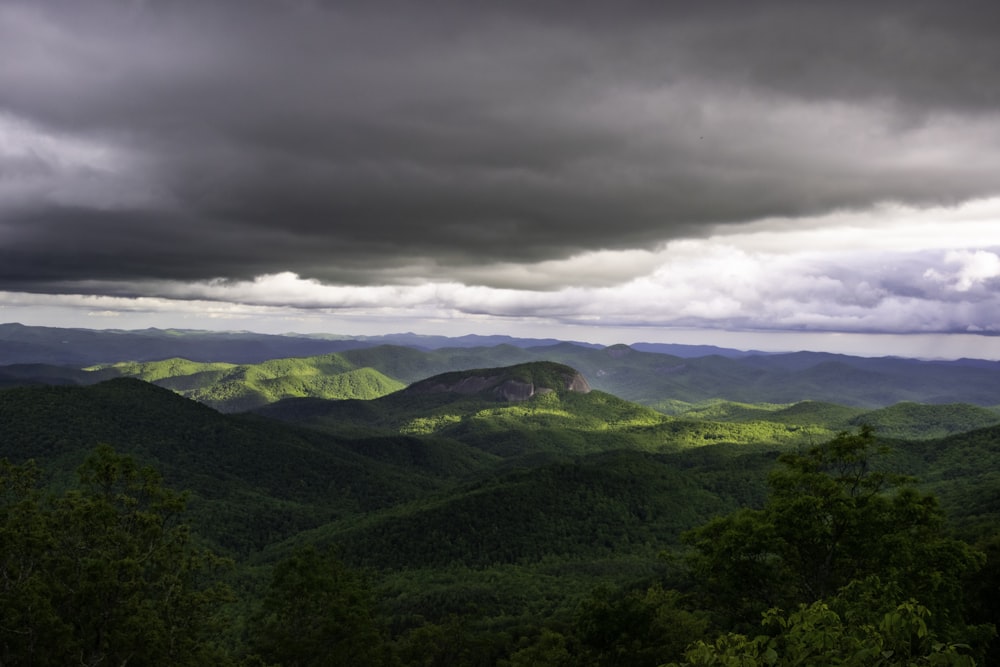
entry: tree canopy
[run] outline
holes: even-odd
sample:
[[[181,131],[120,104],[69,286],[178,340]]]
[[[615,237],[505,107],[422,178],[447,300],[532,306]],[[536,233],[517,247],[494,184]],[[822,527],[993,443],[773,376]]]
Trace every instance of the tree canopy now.
[[[749,628],[763,614],[772,621],[780,616],[778,609],[801,609],[785,620],[785,629],[796,628],[817,614],[852,628],[874,627],[895,615],[919,613],[920,623],[929,635],[946,639],[974,636],[989,639],[988,628],[970,628],[966,623],[963,596],[963,580],[983,566],[984,556],[962,541],[949,537],[944,528],[944,517],[934,497],[907,487],[908,479],[891,475],[879,468],[879,450],[872,429],[863,427],[857,433],[845,433],[804,453],[784,454],[778,460],[784,465],[769,477],[770,496],[762,509],[742,509],[689,532],[684,539],[694,547],[693,570],[710,606],[727,615],[734,628]]]
[[[77,486],[61,494],[45,493],[38,487],[39,471],[32,462],[20,466],[0,461],[0,664],[51,665],[99,665],[198,665],[225,662],[213,648],[216,634],[212,618],[227,595],[225,588],[204,575],[222,563],[210,554],[194,548],[186,525],[176,520],[185,503],[183,496],[163,486],[157,473],[102,445],[79,468]]]

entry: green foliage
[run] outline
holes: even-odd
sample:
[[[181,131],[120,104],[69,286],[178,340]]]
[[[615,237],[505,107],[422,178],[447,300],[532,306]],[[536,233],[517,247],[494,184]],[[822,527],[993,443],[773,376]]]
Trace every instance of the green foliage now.
[[[745,425],[754,422],[770,422],[789,426],[812,427],[814,434],[828,439],[839,431],[867,424],[880,436],[904,439],[934,439],[990,426],[1000,421],[1000,416],[994,410],[970,404],[925,404],[903,402],[874,410],[852,407],[817,401],[803,401],[789,405],[758,403],[752,404],[724,401],[716,399],[685,407],[675,412],[678,416],[688,419],[739,423]]]
[[[0,391],[0,423],[4,423],[3,450],[13,461],[35,458],[58,471],[71,471],[97,442],[105,442],[159,468],[171,485],[191,490],[190,519],[198,532],[216,546],[235,555],[257,549],[333,519],[411,499],[444,485],[446,479],[489,464],[491,458],[443,443],[408,439],[348,440],[260,418],[224,415],[148,383],[123,378],[88,387],[40,387]],[[71,481],[71,473],[61,472],[63,484]]]
[[[162,486],[158,474],[102,445],[79,469],[79,486],[59,496],[48,496],[34,487],[38,471],[32,466],[13,466],[5,460],[0,465],[0,487],[3,491],[3,504],[0,508],[0,614],[0,660],[5,664],[62,665],[67,664],[200,665],[225,661],[213,644],[218,630],[213,614],[228,596],[211,572],[221,563],[210,554],[192,548],[187,527],[174,521],[184,504],[182,497]]]
[[[126,377],[133,377],[164,387],[224,412],[245,411],[284,399],[295,397],[311,397],[329,399],[371,399],[404,388],[403,384],[371,368],[359,368],[339,354],[327,354],[314,357],[270,360],[255,364],[206,363],[175,358],[159,361],[139,362],[123,362],[111,365],[90,367],[91,371],[106,373],[112,371]]]
[[[218,362],[196,362],[179,358],[172,358],[159,361],[135,362],[121,362],[113,364],[93,366],[84,369],[91,372],[110,370],[116,371],[120,376],[133,377],[152,383],[163,380],[215,373],[217,378],[237,367],[235,364]]]
[[[336,665],[355,666],[386,664],[385,643],[377,621],[370,591],[358,574],[345,567],[330,551],[322,552],[311,546],[300,549],[274,567],[270,583],[259,610],[248,627],[251,649],[268,663],[297,667]]]
[[[584,654],[592,665],[623,667],[655,667],[668,659],[680,658],[686,646],[696,639],[706,635],[709,625],[706,613],[692,610],[677,591],[664,589],[657,585],[643,591],[633,591],[622,594],[600,589],[581,605],[575,627]]]
[[[1000,495],[996,491],[1000,486],[1000,427],[994,426],[938,440],[907,442],[904,449],[907,463],[923,478],[925,488],[940,497],[942,506],[959,534],[970,540],[987,538],[996,533],[1000,520]]]
[[[723,508],[715,497],[698,488],[696,481],[679,474],[667,461],[642,453],[616,452],[502,473],[490,479],[462,485],[450,493],[367,515],[363,520],[314,532],[313,539],[322,536],[340,545],[345,559],[352,563],[379,568],[442,567],[457,564],[472,567],[539,562],[549,556],[601,558],[638,551],[652,554],[669,544],[675,544],[681,531]]]
[[[928,405],[909,402],[903,402],[857,416],[852,421],[855,425],[863,423],[872,427],[879,435],[902,439],[934,439],[987,427],[1000,421],[1000,415],[993,411],[983,407],[967,404]]]
[[[542,452],[562,456],[583,455],[616,449],[661,452],[722,443],[800,445],[827,438],[832,434],[823,427],[784,424],[773,421],[756,421],[747,423],[715,422],[673,418],[645,407],[599,391],[584,393],[562,391],[539,394],[520,402],[500,402],[493,395],[465,394],[443,391],[426,391],[418,388],[398,392],[372,401],[304,402],[286,401],[261,410],[261,414],[340,434],[385,433],[412,435],[433,435],[456,440],[499,457],[510,458]],[[450,381],[460,381],[469,375],[457,373]]]
[[[962,578],[982,566],[982,556],[964,543],[946,536],[942,514],[934,498],[906,488],[888,492],[897,479],[875,468],[876,445],[871,429],[863,428],[856,434],[846,433],[803,454],[785,454],[779,459],[785,466],[770,477],[771,494],[762,510],[744,509],[713,521],[685,536],[696,552],[693,562],[697,575],[718,608],[746,622],[766,607],[810,603],[829,598],[855,582],[877,576],[884,583],[879,596],[883,604],[896,604],[913,597],[933,610],[939,632],[964,633]]]
[[[531,643],[517,650],[503,663],[503,667],[536,667],[542,665],[549,667],[575,667],[580,664],[571,651],[567,644],[567,639],[564,635],[544,627],[539,636]]]
[[[804,426],[815,425],[838,431],[847,428],[853,424],[853,420],[863,418],[865,411],[860,408],[847,406],[829,402],[810,400],[800,401],[772,412],[767,418],[786,424]]]
[[[570,366],[550,361],[536,361],[509,366],[492,368],[479,368],[443,373],[410,385],[411,391],[456,391],[460,393],[471,393],[467,387],[470,380],[474,381],[475,393],[488,392],[498,386],[511,382],[532,385],[536,391],[541,390],[562,391],[568,389],[573,380],[578,376],[578,372]]]
[[[776,414],[786,412],[790,406],[779,404],[758,403],[752,404],[715,399],[701,402],[695,405],[689,404],[682,410],[677,413],[687,419],[732,422],[742,422],[758,420],[767,421]],[[814,418],[809,420],[809,424],[820,424],[820,420]],[[815,402],[805,402],[810,405]]]
[[[965,623],[995,623],[995,557],[975,576],[983,556],[948,535],[946,519],[977,539],[993,536],[1000,512],[995,491],[1000,477],[1000,430],[995,426],[942,439],[898,441],[884,454],[869,429],[832,437],[831,430],[867,411],[815,402],[789,404],[701,403],[682,417],[671,417],[601,391],[541,393],[521,402],[498,401],[495,395],[399,392],[370,401],[301,399],[277,403],[261,413],[285,415],[285,423],[257,415],[224,415],[145,382],[121,379],[88,387],[50,387],[0,392],[0,447],[16,462],[37,456],[42,467],[8,466],[0,494],[5,499],[0,548],[11,574],[51,551],[56,525],[100,523],[83,499],[99,492],[99,466],[87,474],[86,491],[67,474],[99,440],[129,450],[139,462],[156,464],[173,486],[192,489],[186,515],[194,531],[185,544],[222,545],[242,560],[231,578],[240,599],[225,607],[226,629],[205,622],[204,651],[219,652],[212,640],[251,662],[309,663],[338,629],[358,622],[372,652],[353,659],[373,663],[464,665],[529,664],[620,665],[682,660],[682,647],[692,640],[735,630],[793,646],[777,619],[754,631],[760,613],[772,606],[790,609],[819,600],[828,607],[820,620],[852,640],[875,642],[859,628],[875,628],[911,598],[930,611],[923,621],[933,641],[970,644],[978,655],[987,632]],[[60,636],[70,633],[58,612],[46,612],[49,590],[28,578],[14,591],[6,581],[0,623]],[[220,606],[208,584],[224,576],[203,567],[194,576],[191,618],[214,617]],[[958,429],[964,409],[935,405],[931,409],[891,411],[915,436],[930,415],[944,415]],[[694,559],[657,560],[663,548],[679,550],[678,535],[700,524],[690,536]],[[316,590],[319,599],[333,580],[333,604],[304,601],[293,620],[278,610]],[[300,366],[286,359],[257,380],[278,386]],[[887,472],[891,467],[926,479],[918,493]],[[117,562],[113,544],[97,542],[103,562]],[[308,554],[310,544],[334,545],[342,562],[321,550]],[[338,378],[334,357],[329,372],[318,370],[313,380]],[[910,660],[937,659],[933,645]],[[476,353],[445,352],[455,363]],[[94,579],[113,572],[94,562]],[[128,510],[113,501],[106,516]],[[553,381],[542,372],[520,380]],[[297,641],[314,649],[292,654]],[[350,567],[370,567],[364,580]],[[418,358],[399,354],[401,367]],[[244,643],[258,641],[256,658]],[[46,664],[36,639],[37,664]]]
[[[989,538],[977,543],[977,547],[985,553],[986,561],[982,569],[966,579],[964,595],[969,610],[970,622],[993,628],[1000,628],[1000,532],[996,532]],[[1000,641],[994,640],[989,646],[983,664],[993,665],[1000,664]]]
[[[698,640],[687,651],[682,666],[755,667],[789,667],[797,665],[841,665],[855,667],[915,667],[920,665],[937,666],[972,667],[976,664],[964,645],[943,643],[928,629],[929,610],[913,602],[904,602],[885,614],[877,624],[855,625],[846,622],[824,602],[817,602],[801,606],[786,617],[778,608],[764,613],[761,628],[765,633],[752,638],[731,632],[711,642]],[[678,667],[678,663],[673,663],[668,667]]]
[[[370,368],[405,385],[451,371],[543,361],[559,362],[580,370],[594,388],[674,414],[694,404],[720,399],[743,403],[787,404],[804,400],[833,402],[872,409],[908,400],[930,404],[963,402],[986,406],[1000,404],[995,366],[964,362],[943,363],[891,358],[874,359],[817,353],[758,355],[729,358],[715,355],[693,358],[638,351],[622,344],[600,349],[567,343],[527,348],[506,345],[472,348],[417,349],[390,345],[349,349],[330,356],[350,366],[323,370],[327,376],[353,369]],[[178,358],[252,364],[281,356],[287,362],[351,346],[351,342],[305,337],[186,331],[94,332],[0,325],[2,363],[34,362],[79,365],[116,361]],[[51,368],[0,370],[0,386],[29,382],[88,383],[76,368]],[[277,370],[274,377],[297,376],[298,370]],[[194,378],[199,374],[194,372],[176,378]],[[206,376],[221,371],[205,369]],[[106,375],[88,381],[108,379]]]
[[[545,363],[556,362],[579,370],[596,389],[673,414],[692,419],[718,421],[763,421],[826,428],[823,438],[862,422],[874,425],[880,433],[897,437],[937,437],[997,422],[997,414],[969,404],[996,404],[995,380],[989,370],[900,360],[865,360],[827,355],[762,357],[739,360],[713,356],[689,359],[632,350],[624,346],[596,350],[567,344],[526,349],[508,346],[422,350],[385,345],[311,357],[279,359],[253,364],[195,362],[176,358],[143,363],[130,362],[90,367],[94,375],[112,372],[153,382],[227,412],[250,410],[285,398],[372,399],[441,374],[482,373],[485,363],[528,370],[518,380],[548,387],[559,386],[560,374],[541,370]],[[935,404],[964,399],[968,404],[917,407],[911,403],[863,416],[860,407],[878,408],[902,401],[922,401]],[[70,369],[62,370],[66,382],[80,382]],[[942,396],[940,386],[952,386],[951,396]]]

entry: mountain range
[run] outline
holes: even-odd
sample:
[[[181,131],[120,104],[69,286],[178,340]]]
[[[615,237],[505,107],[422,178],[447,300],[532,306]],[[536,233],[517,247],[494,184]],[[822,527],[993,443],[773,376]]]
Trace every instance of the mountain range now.
[[[383,339],[420,341],[423,345],[387,344],[372,336],[363,340],[209,332],[159,331],[126,332],[53,329],[0,324],[0,361],[0,387],[36,384],[88,384],[116,377],[134,377],[164,386],[221,410],[235,412],[256,408],[285,398],[304,397],[335,399],[380,397],[417,381],[446,372],[545,361],[563,363],[579,371],[593,388],[675,415],[706,406],[706,402],[719,400],[756,404],[769,403],[785,405],[806,400],[873,409],[904,402],[937,404],[966,403],[987,407],[1000,406],[1000,363],[979,360],[931,361],[897,358],[869,358],[813,352],[778,354],[742,353],[683,356],[648,350],[664,348],[642,344],[603,346],[500,337],[426,338],[409,335],[388,336]],[[501,339],[501,344],[472,345]]]
[[[17,464],[34,459],[45,473],[41,483],[53,490],[72,488],[73,472],[99,444],[106,444],[160,471],[168,485],[189,493],[186,518],[199,543],[234,560],[237,596],[230,626],[240,633],[247,608],[262,597],[261,580],[271,567],[307,545],[331,546],[346,565],[368,574],[381,612],[400,636],[432,628],[501,638],[536,631],[542,622],[565,626],[602,590],[644,590],[654,583],[684,586],[684,569],[677,566],[684,532],[741,508],[761,508],[778,459],[868,425],[885,450],[871,461],[874,471],[905,475],[937,496],[954,532],[969,540],[986,540],[1000,524],[1000,392],[996,365],[989,362],[935,362],[808,353],[683,356],[631,346],[600,347],[566,342],[469,340],[439,347],[233,334],[84,331],[64,334],[63,363],[41,363],[3,345],[4,358],[19,361],[0,368],[0,457]],[[3,334],[16,343],[35,338],[34,355],[60,337],[59,331],[7,326]],[[285,355],[287,344],[307,354],[249,361],[254,355]],[[131,345],[148,339],[147,358],[142,358]],[[309,349],[308,345],[344,346],[336,351]],[[212,358],[222,348],[234,357]]]

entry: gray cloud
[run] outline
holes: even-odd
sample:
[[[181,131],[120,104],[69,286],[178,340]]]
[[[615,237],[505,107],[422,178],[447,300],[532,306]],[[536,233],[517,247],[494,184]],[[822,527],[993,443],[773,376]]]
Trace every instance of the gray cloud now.
[[[717,224],[863,208],[884,200],[933,205],[999,194],[1000,161],[1000,45],[991,32],[999,12],[988,2],[712,3],[708,9],[685,2],[564,3],[156,2],[7,2],[0,10],[0,276],[0,287],[33,291],[67,291],[77,281],[244,279],[285,271],[334,283],[400,282],[399,264],[423,267],[412,279],[494,280],[474,268],[491,263],[536,263],[596,250],[651,247],[668,239],[709,234]],[[566,276],[536,286],[550,289],[572,281]]]
[[[263,276],[250,281],[150,282],[142,287],[152,297],[126,298],[134,283],[99,285],[105,296],[0,294],[0,303],[8,307],[66,309],[98,315],[152,313],[183,319],[196,315],[226,320],[257,318],[337,323],[375,318],[383,322],[420,321],[450,322],[452,327],[517,322],[573,327],[579,330],[645,328],[650,330],[685,327],[702,330],[925,334],[1000,334],[1000,246],[989,250],[829,253],[820,258],[813,252],[786,254],[755,253],[710,242],[690,242],[687,249],[675,249],[666,263],[648,275],[614,287],[577,286],[556,291],[524,291],[449,283],[425,283],[417,285],[329,286],[288,273]]]

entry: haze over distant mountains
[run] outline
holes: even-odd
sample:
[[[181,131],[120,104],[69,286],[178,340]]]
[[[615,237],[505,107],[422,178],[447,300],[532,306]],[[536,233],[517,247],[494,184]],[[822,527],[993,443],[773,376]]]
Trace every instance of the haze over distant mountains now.
[[[700,346],[648,344],[602,346],[584,343],[502,336],[464,336],[455,338],[401,334],[362,337],[316,336],[150,329],[139,331],[64,329],[0,324],[0,386],[39,384],[89,384],[119,376],[134,377],[158,384],[227,412],[249,410],[285,398],[374,398],[440,373],[544,361],[563,363],[581,373],[593,388],[672,414],[684,412],[701,402],[714,400],[785,404],[808,400],[877,409],[904,401],[939,404],[968,403],[983,406],[1000,406],[1000,363],[982,360],[926,361],[890,357],[870,358],[814,352],[769,354]]]
[[[375,336],[347,336],[293,333],[278,335],[239,331],[224,332],[186,329],[105,330],[28,326],[17,323],[0,323],[0,364],[42,363],[61,364],[95,364],[126,360],[145,361],[181,357],[194,361],[221,361],[233,363],[255,363],[273,358],[314,355],[385,344],[425,349],[437,349],[445,347],[486,347],[504,344],[522,348],[556,344],[564,341],[552,338],[525,338],[502,335],[468,335],[453,337],[400,333]],[[730,357],[764,354],[714,346],[652,343],[635,343],[633,349],[690,357],[714,354]],[[605,346],[584,342],[573,342],[582,347],[600,348]]]

